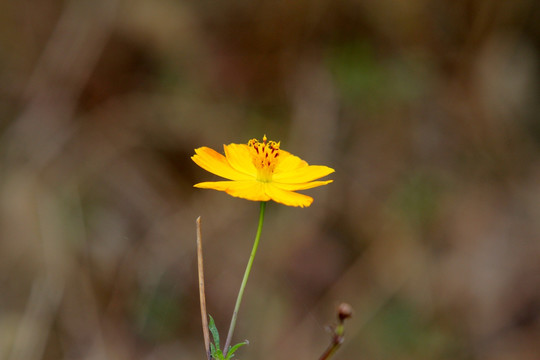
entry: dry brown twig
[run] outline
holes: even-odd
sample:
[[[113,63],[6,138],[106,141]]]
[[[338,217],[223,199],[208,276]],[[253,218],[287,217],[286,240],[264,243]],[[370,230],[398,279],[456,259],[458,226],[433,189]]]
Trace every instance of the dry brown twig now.
[[[197,231],[197,252],[198,270],[199,290],[200,300],[201,316],[203,332],[205,346],[207,358],[207,360],[210,360],[210,341],[206,305],[204,279],[202,245],[201,222],[200,216],[196,219]]]

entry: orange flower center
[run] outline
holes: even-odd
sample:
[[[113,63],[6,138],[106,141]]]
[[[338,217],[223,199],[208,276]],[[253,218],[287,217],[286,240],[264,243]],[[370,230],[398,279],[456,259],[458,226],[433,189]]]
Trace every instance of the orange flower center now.
[[[253,139],[248,142],[251,152],[252,160],[257,170],[257,180],[264,182],[270,182],[272,179],[272,175],[277,164],[277,160],[280,152],[279,148],[280,144],[279,142],[271,141],[267,141],[266,135],[264,135],[262,143],[255,139]]]

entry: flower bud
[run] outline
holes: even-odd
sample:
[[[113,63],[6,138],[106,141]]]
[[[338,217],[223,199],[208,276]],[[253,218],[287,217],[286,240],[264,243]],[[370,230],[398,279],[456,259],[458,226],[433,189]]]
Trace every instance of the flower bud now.
[[[339,321],[342,322],[346,319],[351,317],[353,313],[353,309],[352,308],[349,304],[345,303],[341,303],[338,307],[337,309]]]

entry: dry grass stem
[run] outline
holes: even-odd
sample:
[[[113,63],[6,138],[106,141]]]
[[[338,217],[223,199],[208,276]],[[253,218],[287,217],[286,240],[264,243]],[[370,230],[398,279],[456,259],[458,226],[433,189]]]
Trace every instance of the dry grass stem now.
[[[206,306],[205,289],[204,280],[203,259],[202,246],[201,223],[200,215],[196,220],[197,232],[197,249],[198,271],[200,302],[201,316],[205,347],[206,352],[207,360],[210,360],[210,341],[207,315]]]

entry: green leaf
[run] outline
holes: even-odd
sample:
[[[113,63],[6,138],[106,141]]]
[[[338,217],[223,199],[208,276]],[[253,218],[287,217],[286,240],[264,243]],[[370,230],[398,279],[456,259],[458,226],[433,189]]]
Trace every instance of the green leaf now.
[[[210,345],[211,349],[211,357],[212,359],[221,360],[225,360],[225,359],[221,350],[220,349],[215,347],[214,344],[211,343]]]
[[[216,348],[219,349],[220,347],[220,340],[218,331],[214,320],[211,315],[208,315],[210,320],[209,321],[209,329],[212,335],[214,342]]]
[[[213,318],[209,315],[209,324],[208,326],[213,338],[214,343],[210,343],[210,348],[212,359],[219,360],[225,360],[222,350],[220,348],[220,340],[218,331]]]
[[[233,358],[234,357],[234,353],[242,346],[250,344],[249,343],[246,339],[245,341],[237,344],[231,347],[230,346],[225,359],[225,360],[229,360]]]

